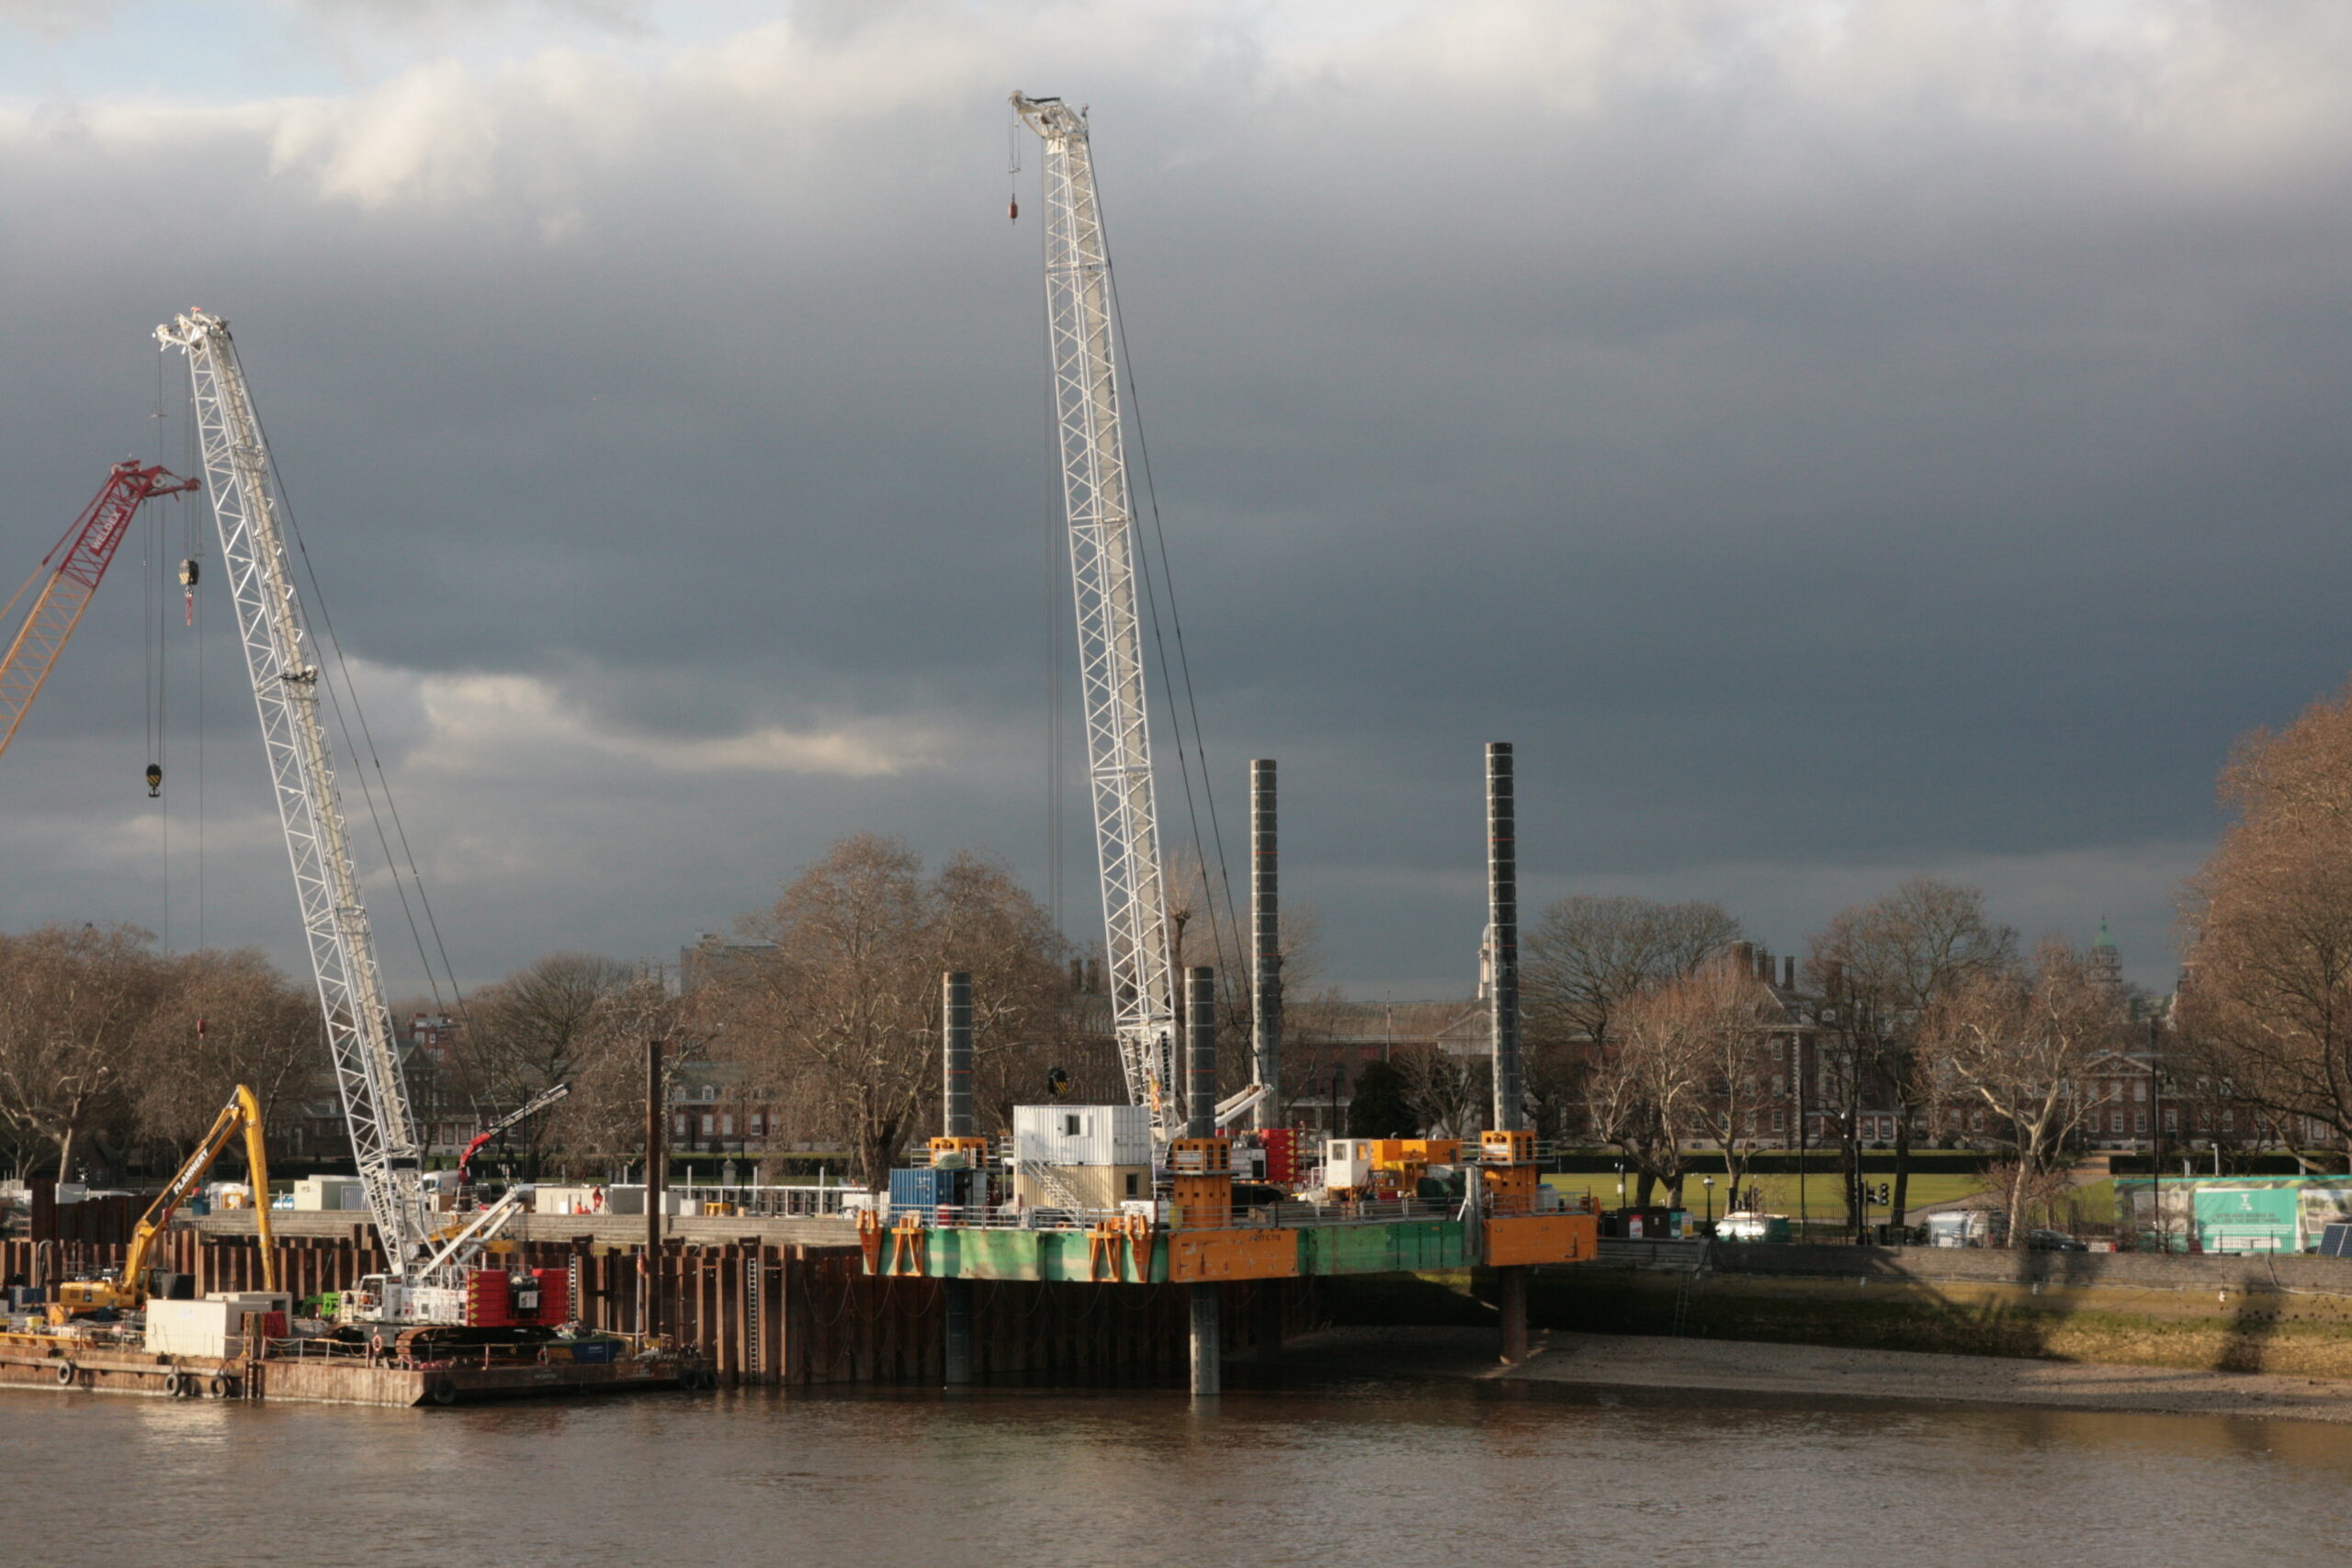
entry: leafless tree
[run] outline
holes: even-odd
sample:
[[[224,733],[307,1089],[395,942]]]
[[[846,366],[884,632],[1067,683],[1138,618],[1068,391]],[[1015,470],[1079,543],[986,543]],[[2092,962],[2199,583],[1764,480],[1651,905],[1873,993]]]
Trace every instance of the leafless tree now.
[[[1810,941],[1807,978],[1833,1012],[1818,1040],[1840,1056],[1831,1069],[1858,1109],[1864,1086],[1883,1089],[1896,1109],[1893,1213],[1905,1212],[1911,1130],[1930,1087],[1918,1069],[1915,1047],[1918,1023],[1933,1002],[1969,978],[2005,972],[2017,963],[2017,933],[1988,918],[1981,892],[1923,874],[1871,902],[1845,908]],[[1850,1112],[1842,1118],[1850,1160],[1860,1158],[1850,1132],[1858,1121]]]
[[[771,944],[729,968],[731,1045],[775,1091],[787,1116],[809,1135],[839,1138],[850,1147],[867,1185],[880,1187],[895,1156],[935,1118],[939,1089],[940,978],[944,970],[961,968],[973,973],[976,1064],[1056,1035],[1068,987],[1061,948],[1044,912],[1000,867],[967,854],[928,879],[915,852],[898,840],[863,834],[842,842],[788,886],[775,908],[740,922],[745,934]]]
[[[1475,1137],[1490,1099],[1490,1062],[1483,1057],[1461,1055],[1435,1043],[1421,1042],[1395,1049],[1388,1059],[1398,1075],[1401,1091],[1419,1125],[1430,1136]]]
[[[2242,741],[2221,780],[2221,797],[2238,816],[2184,896],[2187,967],[2177,1020],[2179,1034],[2208,1077],[2246,1108],[2323,1123],[2352,1153],[2352,689],[2314,705],[2279,734],[2256,731]]]
[[[1688,1153],[1705,1125],[1705,1100],[1713,1088],[1709,1040],[1699,1023],[1704,1002],[1694,989],[1671,982],[1659,988],[1636,994],[1619,1003],[1607,1043],[1597,1052],[1592,1077],[1594,1124],[1623,1152],[1640,1179],[1642,1201],[1652,1183],[1664,1187],[1669,1201],[1680,1201]]]
[[[78,1145],[110,1130],[124,1137],[130,1132],[131,1068],[138,1036],[164,986],[163,967],[147,950],[148,934],[125,925],[72,927],[45,926],[23,937],[0,939],[0,1120],[27,1141],[53,1148],[59,1179],[73,1177]]]
[[[1740,935],[1739,923],[1718,905],[1703,902],[1667,904],[1641,897],[1577,896],[1550,904],[1521,939],[1521,985],[1527,1035],[1531,1041],[1576,1039],[1599,1043],[1609,1040],[1617,1011],[1630,999],[1690,973]]]
[[[1724,1158],[1728,1190],[1736,1194],[1745,1187],[1749,1163],[1759,1140],[1758,1113],[1768,1098],[1765,1082],[1775,1063],[1771,1054],[1775,1027],[1785,1027],[1786,1014],[1768,986],[1733,964],[1717,962],[1668,985],[1636,1005],[1633,1032],[1655,1042],[1662,1057],[1673,1061],[1672,1076],[1695,1075],[1699,1091],[1689,1099],[1691,1121]]]
[[[1984,973],[1967,977],[1934,1001],[1922,1020],[1917,1044],[1930,1069],[1948,1073],[1962,1092],[1973,1097],[2010,1130],[2018,1164],[2010,1196],[2013,1244],[2021,1244],[2030,1176],[2055,1169],[2068,1136],[2106,1101],[2095,1095],[2088,1069],[2117,1044],[2122,1024],[2119,999],[2079,953],[2054,938],[2038,947],[2030,973]]]
[[[513,1108],[546,1089],[574,1079],[601,1042],[602,1013],[631,983],[630,966],[607,957],[582,953],[560,953],[544,957],[474,994],[468,1004],[468,1024],[458,1034],[465,1088],[480,1101],[483,1117]],[[525,1147],[535,1170],[550,1152],[560,1121],[539,1116],[514,1129],[509,1140]]]
[[[646,1054],[649,1041],[662,1042],[662,1101],[666,1106],[685,1066],[706,1055],[713,1043],[701,998],[674,995],[658,975],[642,972],[603,996],[581,1032],[568,1078],[573,1092],[544,1114],[539,1145],[572,1169],[596,1169],[642,1161],[645,1145]]]
[[[160,987],[136,1036],[134,1109],[141,1133],[183,1156],[203,1136],[239,1083],[253,1089],[267,1126],[276,1121],[281,1106],[316,1082],[328,1060],[315,994],[288,981],[256,950],[187,953],[162,964]]]

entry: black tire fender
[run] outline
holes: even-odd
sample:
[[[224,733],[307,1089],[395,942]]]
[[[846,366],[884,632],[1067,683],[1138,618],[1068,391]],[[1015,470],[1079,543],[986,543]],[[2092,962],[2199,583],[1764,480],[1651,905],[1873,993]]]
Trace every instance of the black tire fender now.
[[[442,1374],[432,1381],[427,1391],[428,1397],[436,1404],[446,1406],[454,1404],[458,1397],[458,1388],[454,1379],[447,1374]]]
[[[73,1360],[67,1359],[60,1362],[55,1373],[55,1381],[61,1386],[72,1386],[77,1381],[78,1370]]]

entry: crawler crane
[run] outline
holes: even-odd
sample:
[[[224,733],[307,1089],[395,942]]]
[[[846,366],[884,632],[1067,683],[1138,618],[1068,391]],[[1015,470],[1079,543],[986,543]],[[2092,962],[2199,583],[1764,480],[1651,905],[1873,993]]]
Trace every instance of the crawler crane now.
[[[1133,491],[1128,480],[1118,387],[1112,278],[1085,115],[1059,99],[1013,93],[1013,111],[1043,141],[1046,215],[1046,271],[1051,379],[1075,593],[1078,638],[1114,1029],[1130,1102],[1148,1107],[1157,1145],[1181,1134],[1186,1118],[1178,1103],[1173,957],[1159,846],[1147,705]],[[1215,1106],[1213,1122],[1221,1128],[1265,1099],[1267,1088],[1254,1084]]]
[[[1137,591],[1137,555],[1118,394],[1110,268],[1085,118],[1059,99],[1014,95],[1013,111],[1043,141],[1047,225],[1046,275],[1052,382],[1076,604],[1078,638],[1115,1036],[1131,1102],[1149,1107],[1156,1142],[1163,1144],[1183,1127],[1176,1099],[1173,968],[1157,823]]]
[[[471,1217],[453,1233],[437,1233],[422,1179],[422,1148],[412,1120],[401,1062],[338,796],[321,707],[325,676],[294,582],[266,441],[225,321],[194,310],[156,329],[160,344],[185,352],[226,579],[256,704],[342,1103],[359,1177],[388,1267],[343,1296],[345,1318],[394,1325],[461,1325],[467,1321],[467,1271],[484,1244],[521,1204],[514,1194]]]

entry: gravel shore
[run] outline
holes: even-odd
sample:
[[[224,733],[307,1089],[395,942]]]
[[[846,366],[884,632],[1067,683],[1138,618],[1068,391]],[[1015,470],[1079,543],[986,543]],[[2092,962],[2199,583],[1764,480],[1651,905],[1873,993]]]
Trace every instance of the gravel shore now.
[[[1539,1350],[1516,1369],[1495,1364],[1495,1331],[1482,1328],[1341,1327],[1303,1337],[1283,1347],[1283,1370],[1306,1374],[1470,1378],[1627,1392],[1667,1391],[1735,1393],[1779,1399],[1998,1404],[2071,1410],[2236,1416],[2352,1423],[2352,1382],[2285,1376],[1751,1342],[1554,1333],[1536,1336]]]

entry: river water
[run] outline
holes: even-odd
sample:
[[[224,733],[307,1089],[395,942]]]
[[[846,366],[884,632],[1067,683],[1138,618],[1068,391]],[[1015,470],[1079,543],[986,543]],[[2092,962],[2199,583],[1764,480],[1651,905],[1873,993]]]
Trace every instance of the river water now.
[[[1710,1395],[1687,1401],[1458,1384],[1378,1382],[1232,1394],[1196,1411],[1180,1393],[1004,1390],[956,1394],[676,1393],[412,1412],[0,1392],[0,1564],[1923,1564],[2216,1565],[2312,1562],[2352,1545],[2352,1428],[2301,1423],[1968,1408],[1802,1408]]]

